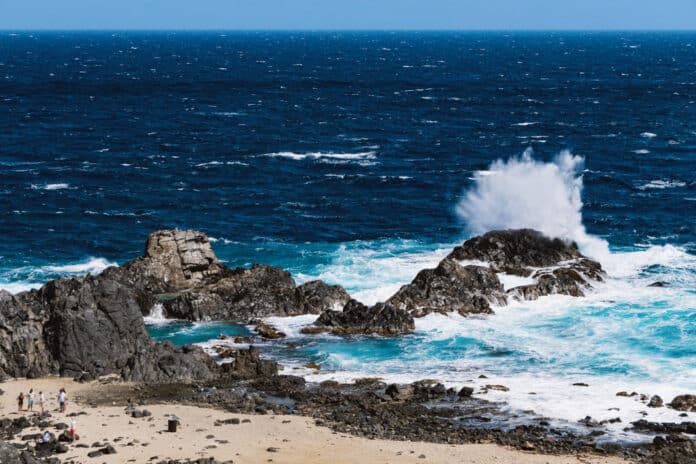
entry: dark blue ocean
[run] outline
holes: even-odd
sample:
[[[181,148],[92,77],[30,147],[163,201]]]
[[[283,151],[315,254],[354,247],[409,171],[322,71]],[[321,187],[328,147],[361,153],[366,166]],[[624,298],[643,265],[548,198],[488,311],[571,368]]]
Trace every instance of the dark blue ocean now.
[[[312,318],[274,321],[302,343],[295,351],[270,343],[265,353],[298,368],[309,359],[323,364],[317,379],[376,375],[397,379],[436,377],[458,386],[483,373],[511,387],[511,393],[488,393],[511,406],[571,421],[589,414],[600,419],[619,400],[625,418],[637,417],[645,406],[633,399],[614,399],[615,391],[641,389],[664,397],[696,389],[696,47],[696,33],[602,33],[266,32],[154,33],[0,32],[0,285],[14,293],[58,276],[94,272],[141,255],[147,234],[161,228],[194,228],[208,233],[219,257],[232,266],[266,263],[288,268],[299,282],[318,277],[344,286],[356,297],[370,303],[386,297],[471,234],[502,227],[533,227],[577,241],[585,252],[600,260],[609,273],[607,284],[583,300],[556,296],[497,310],[498,315],[483,319],[436,316],[418,320],[416,334],[396,340],[305,338],[298,329]],[[246,329],[221,325],[152,325],[153,334],[180,342],[205,342],[222,331],[238,332]],[[586,381],[592,388],[567,392],[572,381]],[[659,279],[672,285],[658,289],[645,286]],[[675,419],[663,410],[649,412],[656,418]]]

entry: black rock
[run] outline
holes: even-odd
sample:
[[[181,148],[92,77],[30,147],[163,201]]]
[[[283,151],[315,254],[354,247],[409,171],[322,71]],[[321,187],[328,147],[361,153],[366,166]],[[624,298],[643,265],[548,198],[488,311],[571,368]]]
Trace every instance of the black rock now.
[[[380,335],[391,336],[412,332],[415,328],[413,317],[403,310],[387,304],[379,303],[373,307],[369,307],[355,300],[350,300],[342,311],[329,310],[322,313],[312,326],[302,329],[304,333],[330,332],[337,335],[376,334]]]

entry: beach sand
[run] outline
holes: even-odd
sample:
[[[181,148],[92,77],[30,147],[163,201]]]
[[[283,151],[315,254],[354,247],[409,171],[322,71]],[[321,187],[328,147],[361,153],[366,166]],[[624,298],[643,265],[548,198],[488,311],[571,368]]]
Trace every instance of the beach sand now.
[[[18,418],[16,399],[20,391],[28,392],[31,387],[37,394],[34,410],[38,410],[38,392],[43,391],[48,401],[48,409],[53,416],[53,421],[70,424],[70,418],[58,412],[57,393],[60,387],[66,388],[68,395],[67,413],[83,411],[88,414],[76,417],[79,443],[88,444],[90,448],[77,448],[71,445],[69,452],[59,456],[63,462],[71,460],[87,463],[143,463],[169,459],[213,457],[221,461],[255,464],[264,462],[309,464],[318,463],[342,464],[431,463],[492,464],[616,464],[627,462],[616,457],[538,455],[505,448],[494,444],[476,444],[454,445],[365,439],[332,432],[329,428],[317,426],[311,418],[298,416],[233,414],[217,409],[175,404],[153,404],[143,406],[153,414],[149,417],[135,418],[128,416],[123,406],[93,407],[79,402],[80,394],[94,394],[107,387],[96,383],[80,384],[63,378],[9,380],[0,384],[3,417]],[[118,454],[91,458],[87,457],[94,442],[113,445]],[[177,433],[166,432],[167,418],[172,413],[182,420]],[[242,423],[216,426],[214,421],[238,417]],[[39,432],[39,429],[25,429],[24,434]]]

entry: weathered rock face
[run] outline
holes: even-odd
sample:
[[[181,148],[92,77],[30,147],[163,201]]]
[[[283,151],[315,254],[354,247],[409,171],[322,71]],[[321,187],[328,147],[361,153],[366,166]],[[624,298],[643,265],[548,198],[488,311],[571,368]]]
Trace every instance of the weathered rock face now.
[[[87,276],[83,278],[53,280],[39,290],[22,293],[14,297],[6,293],[0,295],[0,367],[5,375],[34,377],[52,374],[93,378],[103,375],[115,373],[129,380],[156,381],[212,378],[216,369],[214,362],[199,349],[177,349],[172,345],[153,342],[146,333],[136,291],[108,278]]]
[[[304,329],[303,332],[307,333],[330,332],[337,335],[375,334],[388,336],[392,336],[412,332],[415,328],[413,317],[403,310],[382,302],[370,308],[355,300],[350,300],[342,311],[329,310],[322,313],[313,326]]]
[[[530,229],[513,230],[493,231],[466,241],[462,246],[456,247],[448,257],[459,261],[468,260],[482,261],[488,263],[494,271],[518,275],[529,275],[528,267],[546,267],[555,265],[561,262],[583,258],[575,244],[569,244],[560,239],[549,238],[537,231]]]
[[[130,287],[150,293],[160,293],[175,292],[201,285],[209,279],[219,275],[223,272],[224,268],[214,253],[206,235],[195,230],[159,230],[148,237],[144,256],[136,259],[119,268],[112,268],[106,271],[111,277],[122,282]]]
[[[563,294],[580,297],[591,286],[590,281],[601,281],[603,273],[600,264],[581,255],[576,246],[557,239],[547,238],[537,231],[523,229],[521,230],[494,231],[467,241],[461,246],[454,249],[436,268],[421,271],[411,283],[402,287],[387,303],[407,311],[415,317],[420,317],[433,312],[458,312],[463,315],[492,313],[491,306],[506,304],[509,297],[522,300],[529,300],[551,294]],[[536,282],[505,290],[498,276],[499,272],[531,278]]]
[[[317,314],[324,310],[342,306],[349,300],[349,296],[341,287],[328,285],[320,281],[311,282],[297,287],[289,273],[281,269],[265,265],[255,265],[250,268],[226,269],[206,284],[180,293],[173,298],[162,301],[167,316],[180,319],[199,320],[223,320],[245,322],[253,319],[271,316],[292,316],[306,314]]]
[[[473,265],[463,266],[452,260],[446,258],[434,269],[420,271],[411,284],[403,286],[397,293],[388,300],[387,304],[409,312],[415,317],[421,317],[432,312],[439,312],[443,313],[456,311],[462,314],[492,313],[491,304],[506,304],[507,298],[502,285],[494,272],[487,268]]]
[[[89,379],[108,374],[116,374],[128,380],[156,382],[174,380],[208,379],[220,374],[220,369],[200,348],[177,348],[168,343],[154,343],[147,334],[142,318],[160,301],[167,316],[195,320],[227,320],[246,322],[254,318],[316,313],[345,304],[349,298],[345,290],[316,281],[297,287],[289,273],[275,267],[256,265],[249,269],[229,269],[218,261],[205,234],[193,231],[166,230],[153,233],[148,239],[144,256],[119,267],[108,268],[101,275],[51,281],[38,290],[12,295],[0,290],[0,376],[35,376],[57,374]]]
[[[684,394],[686,395],[680,395],[674,398],[669,405],[670,408],[681,411],[696,412],[696,395]]]

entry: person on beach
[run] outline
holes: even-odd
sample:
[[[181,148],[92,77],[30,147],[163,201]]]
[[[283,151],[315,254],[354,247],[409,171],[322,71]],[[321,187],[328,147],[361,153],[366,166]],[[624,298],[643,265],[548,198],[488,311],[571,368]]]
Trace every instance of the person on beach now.
[[[59,392],[58,399],[59,405],[59,409],[61,413],[64,413],[66,409],[67,394],[64,388],[61,388]]]
[[[17,399],[18,403],[18,412],[22,412],[23,408],[24,400],[24,393],[22,392],[21,391]]]
[[[28,395],[28,406],[27,411],[33,411],[34,398],[35,394],[34,395],[33,389],[30,389]]]
[[[39,393],[39,401],[42,415],[45,411],[45,403],[46,401],[44,393],[41,390]]]

